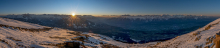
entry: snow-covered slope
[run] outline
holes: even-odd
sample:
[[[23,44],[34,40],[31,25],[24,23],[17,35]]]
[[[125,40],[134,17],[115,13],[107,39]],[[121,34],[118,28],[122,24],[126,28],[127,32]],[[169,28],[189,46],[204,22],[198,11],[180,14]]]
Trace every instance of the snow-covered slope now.
[[[10,25],[13,26],[27,28],[42,28],[47,26],[42,26],[35,24],[27,23],[19,21],[8,19],[0,18],[0,24]]]
[[[100,48],[115,47],[119,47],[140,48],[144,48],[149,47],[158,48],[162,47],[167,48],[185,48],[204,47],[214,47],[212,40],[215,38],[215,34],[219,32],[220,30],[220,25],[219,23],[220,19],[218,19],[210,23],[204,27],[194,31],[177,37],[170,40],[165,41],[161,42],[153,42],[142,44],[129,44],[116,41],[106,36],[101,35],[92,33],[82,32],[73,31],[65,29],[57,28],[52,28],[35,24],[23,22],[15,20],[4,18],[0,18],[1,25],[0,28],[0,48],[22,48],[27,47],[46,48],[67,47],[76,47],[73,45],[78,45],[77,43],[81,44],[78,46],[83,47],[88,47],[86,48],[95,47]],[[41,29],[38,29],[39,28]],[[51,29],[48,29],[49,28]]]
[[[196,30],[192,32],[179,36],[177,36],[177,37],[170,40],[169,40],[162,42],[157,43],[157,45],[151,47],[161,47],[176,48],[174,47],[183,48],[191,48],[200,47],[204,48],[207,47],[211,48],[215,47],[214,44],[213,40],[215,39],[215,34],[219,32],[220,30],[220,23],[219,25],[220,19],[218,19],[210,23],[202,28]]]
[[[81,31],[86,32],[91,31],[94,33],[105,35],[109,37],[114,37],[115,40],[118,40],[131,43],[136,42],[143,43],[160,40],[165,40],[173,38],[180,35],[188,33],[195,30],[196,29],[204,26],[210,22],[216,20],[214,19],[218,19],[216,17],[206,16],[78,16],[54,15],[28,15],[30,16],[22,15],[9,15],[3,17],[12,19],[26,22],[33,23],[45,26],[54,27],[63,28],[76,31]]]
[[[69,41],[74,41],[72,40],[76,38],[76,37],[85,36],[87,35],[80,34],[80,32],[77,32],[64,29],[56,28],[50,29],[47,31],[41,31],[47,26],[42,26],[34,24],[23,22],[18,21],[5,18],[0,18],[1,23],[0,32],[0,48],[16,48],[21,47],[19,48],[30,47],[35,47],[39,48],[46,47],[53,48],[57,46],[45,45],[46,44],[54,44],[63,43]],[[33,29],[34,28],[44,28],[42,29]],[[87,38],[91,39],[93,38],[89,37]],[[36,31],[31,31],[31,30],[35,30]],[[79,34],[75,34],[75,33],[79,33]],[[29,28],[30,28],[32,29],[28,29]]]
[[[44,48],[48,48],[65,47],[76,47],[73,45],[79,45],[76,43],[80,43],[79,47],[96,47],[100,48],[111,47],[125,47],[129,45],[129,44],[124,43],[116,41],[108,37],[101,35],[92,33],[82,32],[73,31],[65,29],[57,28],[52,28],[35,24],[23,22],[15,20],[4,18],[0,18],[1,23],[0,28],[0,48],[23,48],[27,47]]]

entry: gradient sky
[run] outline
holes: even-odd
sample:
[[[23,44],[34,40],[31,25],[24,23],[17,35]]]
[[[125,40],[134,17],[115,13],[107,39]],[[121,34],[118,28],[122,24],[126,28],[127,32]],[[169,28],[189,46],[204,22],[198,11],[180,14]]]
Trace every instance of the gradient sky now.
[[[157,14],[183,14],[202,15],[220,15],[220,0],[0,0],[0,14],[22,14],[26,13],[35,14],[45,14],[43,13],[50,14],[69,14],[74,13],[82,15],[120,15],[124,14],[141,15],[145,15],[150,14],[148,15]]]

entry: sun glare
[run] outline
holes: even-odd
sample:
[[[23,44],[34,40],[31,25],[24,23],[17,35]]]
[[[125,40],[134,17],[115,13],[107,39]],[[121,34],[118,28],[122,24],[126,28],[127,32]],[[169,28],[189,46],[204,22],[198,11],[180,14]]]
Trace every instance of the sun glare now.
[[[72,13],[72,16],[75,16],[75,13]]]

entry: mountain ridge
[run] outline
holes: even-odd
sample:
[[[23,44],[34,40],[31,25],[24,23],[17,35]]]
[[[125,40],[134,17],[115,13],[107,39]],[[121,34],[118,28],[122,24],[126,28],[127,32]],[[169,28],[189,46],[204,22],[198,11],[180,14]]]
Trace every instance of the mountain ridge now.
[[[183,48],[202,47],[215,47],[213,41],[215,37],[215,34],[219,32],[220,30],[220,25],[219,23],[220,19],[218,19],[214,21],[201,28],[186,34],[181,35],[169,40],[164,41],[152,42],[141,44],[129,44],[116,41],[106,36],[92,33],[84,32],[78,32],[65,29],[55,28],[52,29],[48,31],[33,32],[27,31],[23,31],[4,26],[2,27],[0,27],[0,38],[1,40],[0,45],[1,43],[0,47],[5,48],[10,48],[17,47],[22,48],[22,46],[25,47],[45,47],[54,48],[58,46],[44,45],[47,44],[57,44],[67,42],[78,42],[80,43],[80,47],[95,47],[102,48],[107,46],[114,47],[124,47],[137,48],[135,47],[141,48],[150,47],[155,48],[159,48],[163,47],[168,48],[176,48],[174,47]],[[5,23],[19,23],[18,25],[14,25],[16,27],[27,28],[31,28],[26,26],[31,25],[34,27],[32,28],[39,27],[47,27],[45,26],[41,26],[30,23],[26,23],[19,21],[14,20],[5,18],[1,18],[0,21]],[[14,24],[9,24],[9,26],[11,26]],[[7,21],[7,22],[3,22],[5,21]],[[78,34],[80,35],[77,35]],[[43,43],[45,44],[42,44]]]

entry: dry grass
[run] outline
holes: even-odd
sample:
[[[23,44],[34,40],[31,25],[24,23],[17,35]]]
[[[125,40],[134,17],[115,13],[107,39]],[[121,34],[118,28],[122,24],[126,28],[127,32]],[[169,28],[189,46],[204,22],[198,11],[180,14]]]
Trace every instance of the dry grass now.
[[[14,37],[6,37],[9,39],[16,41],[21,41],[21,40],[13,38]]]
[[[214,44],[210,47],[212,48],[216,45]]]
[[[205,46],[207,47],[203,47],[205,48],[209,48],[209,46]]]
[[[53,43],[48,44],[44,44],[40,43],[40,45],[44,45],[53,46],[57,46],[59,48],[80,48],[80,45],[82,45],[78,42],[66,42],[64,43],[52,44]]]
[[[34,48],[36,47],[27,46],[21,45],[23,44],[16,43],[17,46],[24,48]]]
[[[199,34],[200,34],[201,31],[199,31],[195,33],[192,34],[195,36]]]
[[[114,45],[108,44],[102,44],[102,46],[100,47],[105,48],[121,48],[119,47]]]
[[[206,30],[210,29],[211,25],[207,25],[209,26],[205,27],[205,31]]]
[[[201,39],[201,36],[199,36],[194,40],[197,41]]]
[[[82,37],[78,37],[71,40],[76,40],[84,42],[84,40],[87,40],[87,38]]]
[[[4,27],[8,28],[17,29],[23,31],[38,32],[43,31],[48,31],[54,28],[49,28],[37,29],[29,29],[25,28],[17,27],[6,25],[0,24],[0,27]]]
[[[64,48],[65,45],[63,43],[55,44],[49,43],[51,44],[44,44],[40,43],[40,45],[44,45],[51,46],[56,46],[60,48]]]
[[[66,33],[72,34],[78,36],[85,36],[86,38],[90,37],[92,37],[86,34],[82,34],[82,32],[68,32]]]
[[[81,33],[79,32],[67,32],[67,33],[79,36],[81,36]]]
[[[204,31],[205,30],[211,29],[209,28],[218,24],[220,23],[218,22],[210,25],[206,26],[208,27],[205,27]]]
[[[12,47],[7,41],[0,39],[0,42],[6,43],[8,46]]]
[[[196,46],[196,48],[202,48],[202,46]]]
[[[214,38],[212,37],[210,37],[205,40],[207,41],[206,44],[207,45],[213,42]]]
[[[219,35],[220,37],[220,32],[218,33],[216,33],[216,39],[215,37],[214,41],[216,45],[216,48],[220,48],[220,39]]]
[[[66,39],[66,37],[61,37],[55,36],[53,37],[49,36],[49,38],[61,39]]]

